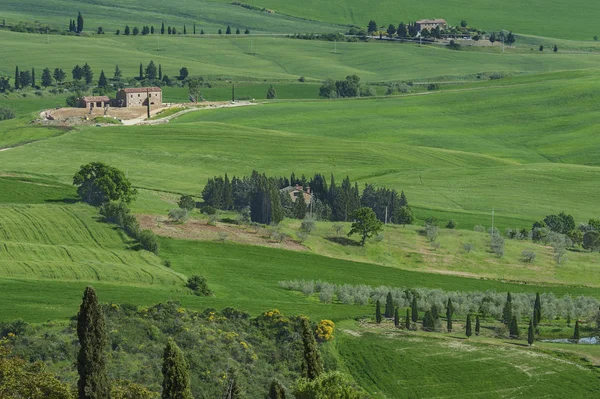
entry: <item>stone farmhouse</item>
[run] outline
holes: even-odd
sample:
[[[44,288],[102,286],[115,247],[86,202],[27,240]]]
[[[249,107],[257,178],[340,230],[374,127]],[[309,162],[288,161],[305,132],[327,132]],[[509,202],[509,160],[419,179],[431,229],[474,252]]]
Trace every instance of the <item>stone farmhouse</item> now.
[[[126,88],[117,92],[117,96],[114,104],[119,107],[134,107],[147,106],[149,101],[151,105],[162,105],[162,89],[158,87],[144,87],[142,88]]]
[[[303,195],[305,200],[306,204],[310,203],[312,199],[312,196],[310,192],[310,187],[303,188],[303,187],[299,185],[289,186],[282,189],[279,191],[289,194],[292,200],[292,202],[296,202],[297,198],[301,195]]]
[[[103,108],[110,105],[110,98],[107,96],[84,96],[79,99],[79,107],[90,109],[95,108]]]
[[[438,27],[443,30],[447,28],[447,23],[445,19],[425,19],[414,22],[416,27],[418,32],[420,32],[424,29],[427,29],[429,31],[436,29]]]

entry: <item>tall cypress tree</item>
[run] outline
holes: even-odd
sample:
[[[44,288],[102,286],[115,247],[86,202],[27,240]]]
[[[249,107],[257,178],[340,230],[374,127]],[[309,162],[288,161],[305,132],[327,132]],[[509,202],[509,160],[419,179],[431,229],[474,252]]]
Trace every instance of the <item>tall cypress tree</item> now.
[[[102,88],[106,88],[108,86],[108,82],[104,72],[102,69],[101,72],[98,83],[98,86]]]
[[[416,323],[418,319],[418,312],[416,296],[413,296],[413,299],[411,305],[411,318],[413,323]]]
[[[379,298],[376,303],[376,320],[377,324],[380,324],[382,320],[381,310],[381,306]]]
[[[519,338],[520,333],[517,320],[515,315],[513,315],[511,319],[509,327],[509,331],[510,337],[515,339]]]
[[[466,324],[466,335],[468,339],[472,334],[472,330],[471,315],[469,314],[467,315]]]
[[[183,32],[184,36],[185,35],[187,34],[186,25],[184,25]]]
[[[527,339],[529,346],[532,346],[534,342],[534,319],[533,317],[530,321],[528,329],[528,339]]]
[[[386,318],[392,318],[394,314],[394,307],[393,298],[391,292],[388,292],[386,299],[386,303],[385,310],[384,314]]]
[[[580,331],[579,320],[576,320],[576,324],[575,325],[573,339],[578,341],[580,338]]]
[[[158,71],[158,79],[161,80],[162,80],[163,77],[162,72],[162,66],[163,65],[159,64]]]
[[[31,74],[32,78],[31,79],[31,87],[35,87],[36,85],[35,69],[33,68],[32,67]]]
[[[140,81],[143,80],[144,76],[143,71],[143,67],[142,63],[140,63],[139,70],[139,79]]]
[[[302,377],[312,380],[316,379],[324,370],[319,350],[309,321],[306,317],[301,317],[301,334],[303,346]]]
[[[537,326],[541,320],[541,303],[540,294],[536,292],[536,297],[534,305],[534,314],[533,321],[534,327],[538,327]]]
[[[406,329],[409,330],[411,325],[410,312],[410,311],[407,307],[406,311],[405,324]]]
[[[19,68],[20,67],[16,66],[14,82],[14,87],[16,90],[20,88],[20,75]]]
[[[282,384],[277,381],[278,380],[273,380],[269,386],[269,390],[268,399],[286,399],[286,393],[285,389]]]
[[[165,26],[164,22],[162,22],[161,29],[161,34],[163,34],[164,36],[165,32]]]
[[[507,298],[503,309],[502,318],[502,322],[507,325],[509,325],[511,321],[512,317],[512,300],[510,292],[507,293]]]
[[[476,315],[475,333],[476,336],[479,336],[480,334],[480,322],[479,315]]]
[[[78,384],[78,399],[101,399],[110,398],[110,384],[107,372],[107,366],[106,349],[108,341],[105,318],[94,289],[91,287],[87,287],[84,292],[83,298],[77,318],[77,333],[79,340],[80,348],[77,360],[77,365],[79,377]]]
[[[193,34],[196,35],[196,25],[197,24],[193,23]]]
[[[307,211],[307,207],[306,200],[304,196],[304,191],[300,190],[296,199],[294,203],[293,210],[293,214],[296,219],[304,219],[306,215]]]
[[[79,11],[77,19],[77,33],[81,33],[83,31],[84,27],[84,20],[81,13]]]
[[[453,307],[452,303],[451,298],[448,298],[446,309],[447,329],[448,332],[452,332],[452,323]]]
[[[223,395],[223,399],[240,399],[244,397],[243,391],[240,382],[238,370],[234,367],[229,370],[227,381],[224,394]]]
[[[163,376],[162,389],[162,399],[193,399],[191,392],[189,370],[188,364],[182,351],[170,337],[163,353],[163,357],[162,372]]]
[[[399,319],[399,315],[398,308],[395,308],[394,315],[394,325],[397,329],[399,327],[399,323],[400,323]]]

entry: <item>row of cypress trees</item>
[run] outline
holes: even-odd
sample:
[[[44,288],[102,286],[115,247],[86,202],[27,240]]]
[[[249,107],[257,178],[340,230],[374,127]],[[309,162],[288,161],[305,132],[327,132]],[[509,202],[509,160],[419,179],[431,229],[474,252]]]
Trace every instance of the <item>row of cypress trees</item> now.
[[[77,367],[79,376],[78,385],[78,399],[109,399],[111,395],[110,381],[107,370],[107,359],[108,333],[104,314],[95,291],[92,287],[87,287],[84,292],[83,298],[77,317],[77,333],[80,344],[80,348],[77,359]],[[170,337],[163,352],[162,372],[163,376],[161,399],[192,399],[191,384],[188,365],[183,352]],[[324,372],[323,362],[308,318],[301,317],[301,335],[303,348],[302,367],[302,378],[314,380]],[[235,367],[228,370],[227,381],[223,398],[228,399],[235,399],[243,397],[242,391]],[[268,388],[268,399],[286,399],[286,389],[275,379]]]

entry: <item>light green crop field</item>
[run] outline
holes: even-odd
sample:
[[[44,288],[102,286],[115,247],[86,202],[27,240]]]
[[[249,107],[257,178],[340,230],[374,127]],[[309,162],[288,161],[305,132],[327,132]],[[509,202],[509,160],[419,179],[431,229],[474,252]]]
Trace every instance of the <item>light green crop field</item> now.
[[[187,67],[191,74],[239,81],[250,80],[297,80],[302,76],[309,80],[340,79],[353,74],[368,82],[411,80],[416,79],[424,80],[444,76],[448,80],[463,80],[469,75],[469,80],[476,80],[472,75],[484,72],[537,73],[554,71],[596,69],[600,67],[600,54],[585,52],[574,53],[530,51],[530,45],[509,49],[503,54],[497,50],[455,51],[441,47],[394,43],[337,43],[283,38],[234,36],[226,37],[132,37],[109,35],[98,37],[47,36],[0,31],[0,40],[5,51],[0,69],[0,73],[13,77],[16,64],[22,69],[36,68],[39,80],[43,68],[63,68],[68,75],[76,64],[90,64],[97,79],[102,69],[110,77],[117,63],[124,75],[130,77],[138,76],[140,63],[147,64],[152,60],[163,67],[163,73],[171,77],[177,76],[181,67]]]
[[[500,398],[525,396],[537,398],[556,397],[596,397],[600,391],[597,384],[598,372],[593,367],[576,356],[536,350],[513,342],[491,345],[478,342],[477,337],[470,340],[426,336],[427,334],[380,332],[359,328],[348,323],[349,330],[345,329],[336,338],[335,346],[339,355],[339,363],[349,371],[359,384],[375,398],[394,398],[398,397],[421,398],[453,398],[459,396],[463,398]]]

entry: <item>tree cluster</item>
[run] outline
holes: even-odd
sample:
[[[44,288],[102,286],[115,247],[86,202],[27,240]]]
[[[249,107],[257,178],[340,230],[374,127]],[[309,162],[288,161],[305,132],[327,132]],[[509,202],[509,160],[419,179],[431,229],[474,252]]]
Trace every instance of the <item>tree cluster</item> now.
[[[373,95],[370,86],[360,85],[360,78],[356,75],[351,75],[342,80],[333,81],[332,79],[325,80],[319,91],[319,96],[325,98],[349,98],[361,96],[369,96]]]
[[[69,27],[68,31],[71,32],[78,34],[82,33],[84,28],[84,20],[80,11],[76,19],[71,19],[69,22]]]

